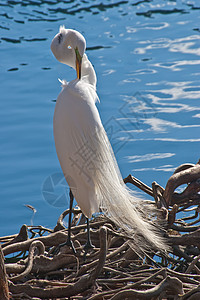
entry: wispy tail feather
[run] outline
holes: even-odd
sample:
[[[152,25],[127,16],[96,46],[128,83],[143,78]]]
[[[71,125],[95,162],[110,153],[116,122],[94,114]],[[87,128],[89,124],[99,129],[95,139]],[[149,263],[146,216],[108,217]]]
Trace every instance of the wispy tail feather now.
[[[91,217],[92,213],[96,212],[94,207],[100,207],[101,211],[109,218],[130,238],[130,242],[133,249],[138,252],[142,252],[154,248],[163,251],[169,249],[162,235],[159,224],[156,219],[157,212],[153,205],[147,205],[146,201],[141,199],[134,194],[124,183],[121,175],[111,146],[103,126],[99,126],[94,130],[89,128],[80,135],[75,131],[73,138],[74,148],[79,150],[73,154],[73,161],[81,157],[80,161],[78,160],[76,164],[77,170],[73,168],[74,172],[74,179],[80,187],[77,186],[77,191],[74,191],[74,195],[78,203],[87,217]],[[92,201],[96,201],[93,207],[90,204],[88,209],[85,201]],[[92,189],[93,199],[88,199],[90,189]],[[80,188],[84,186],[84,191]],[[86,192],[85,197],[83,192]]]
[[[161,250],[167,250],[168,247],[163,237],[162,237],[158,222],[155,224],[156,209],[151,205],[147,205],[146,201],[141,199],[133,194],[133,193],[124,183],[119,170],[113,151],[105,131],[103,128],[97,131],[95,140],[93,138],[93,145],[94,149],[97,149],[97,155],[95,163],[95,178],[97,194],[99,196],[100,208],[115,224],[119,226],[125,234],[134,239],[134,243],[131,243],[133,248],[143,251],[154,248]]]

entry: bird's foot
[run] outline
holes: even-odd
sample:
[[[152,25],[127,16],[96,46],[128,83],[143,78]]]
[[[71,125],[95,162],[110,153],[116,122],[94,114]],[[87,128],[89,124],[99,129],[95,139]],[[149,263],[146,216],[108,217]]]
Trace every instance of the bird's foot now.
[[[71,248],[74,254],[76,255],[76,251],[73,243],[71,240],[72,239],[67,239],[67,241],[66,242],[59,245],[58,245],[54,251],[54,254],[58,254],[60,251],[60,250],[63,246],[67,246]]]
[[[84,262],[86,258],[86,256],[89,250],[94,248],[95,247],[91,242],[91,240],[87,241],[87,242],[84,246],[84,252],[85,250],[84,257]]]

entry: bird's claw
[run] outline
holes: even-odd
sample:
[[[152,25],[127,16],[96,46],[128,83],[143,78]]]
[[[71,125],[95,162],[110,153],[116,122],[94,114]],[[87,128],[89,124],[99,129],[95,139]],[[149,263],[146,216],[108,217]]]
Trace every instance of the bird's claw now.
[[[84,246],[84,252],[85,250],[84,257],[84,261],[86,258],[86,256],[89,250],[94,248],[95,246],[90,242],[92,241],[87,241],[87,242]]]
[[[73,242],[70,240],[68,238],[66,242],[59,245],[58,245],[54,251],[54,254],[58,254],[60,250],[63,246],[67,246],[71,248],[74,254],[76,255],[76,252]]]
[[[63,244],[65,244],[70,247],[71,247],[74,254],[76,255],[76,250],[72,241],[71,242],[71,238],[70,240],[68,239],[66,243]]]

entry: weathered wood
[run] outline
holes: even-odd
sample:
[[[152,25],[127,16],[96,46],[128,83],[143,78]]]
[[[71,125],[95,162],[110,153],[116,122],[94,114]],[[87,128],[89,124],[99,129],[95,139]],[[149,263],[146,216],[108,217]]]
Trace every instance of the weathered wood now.
[[[0,300],[8,300],[9,298],[9,292],[8,285],[7,276],[4,263],[4,257],[1,245],[0,246]]]
[[[199,179],[200,177],[200,165],[198,164],[194,166],[185,170],[183,170],[174,174],[170,177],[168,181],[163,195],[168,205],[172,204],[171,203],[171,200],[174,190],[179,186],[183,184],[188,184]],[[192,194],[190,193],[189,193],[190,195]]]
[[[83,224],[85,218],[81,218],[79,209],[73,210],[74,215],[72,231],[72,237],[76,251],[76,257],[68,246],[61,247],[59,254],[55,254],[54,250],[57,245],[66,241],[67,233],[63,220],[69,211],[64,211],[60,216],[54,231],[40,226],[29,226],[23,225],[19,234],[0,238],[4,246],[3,251],[6,258],[5,265],[9,280],[9,289],[13,299],[55,299],[68,297],[74,300],[82,299],[94,300],[111,299],[115,300],[132,299],[163,299],[190,300],[199,299],[200,292],[199,288],[200,280],[200,227],[199,204],[198,197],[199,185],[198,172],[199,166],[184,164],[178,168],[169,180],[165,190],[156,182],[152,182],[152,189],[133,176],[129,175],[124,182],[133,184],[155,199],[151,201],[146,201],[147,205],[155,205],[155,212],[161,212],[152,216],[158,224],[158,229],[162,232],[171,248],[168,253],[156,252],[152,249],[142,255],[139,251],[133,251],[130,245],[134,242],[137,246],[137,241],[134,236],[130,238],[124,235],[116,225],[103,215],[96,216],[91,222],[91,239],[95,247],[85,256],[84,251],[84,246],[86,239],[86,224]],[[175,188],[187,180],[195,180],[189,182],[189,186],[181,193],[174,192]],[[188,215],[180,217],[179,212],[185,213]],[[12,253],[12,258],[6,256]],[[9,298],[0,298],[4,300]]]

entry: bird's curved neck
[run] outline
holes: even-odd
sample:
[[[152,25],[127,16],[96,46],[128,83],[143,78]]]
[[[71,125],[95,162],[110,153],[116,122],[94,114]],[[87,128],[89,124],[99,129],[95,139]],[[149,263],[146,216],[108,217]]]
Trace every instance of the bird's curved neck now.
[[[94,69],[86,54],[85,53],[82,59],[81,76],[82,76],[81,79],[86,82],[90,84],[96,89],[96,83],[97,79],[96,78],[96,74]]]

